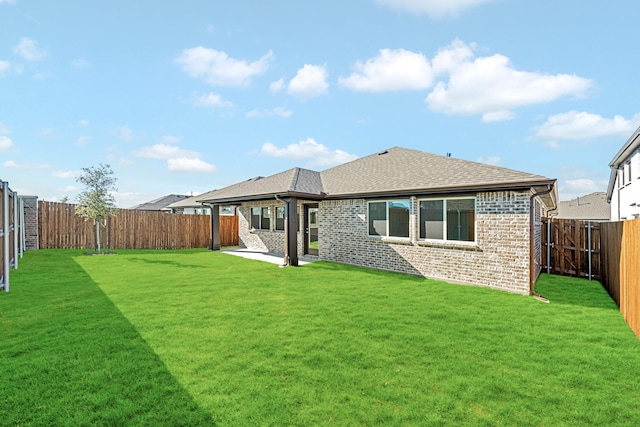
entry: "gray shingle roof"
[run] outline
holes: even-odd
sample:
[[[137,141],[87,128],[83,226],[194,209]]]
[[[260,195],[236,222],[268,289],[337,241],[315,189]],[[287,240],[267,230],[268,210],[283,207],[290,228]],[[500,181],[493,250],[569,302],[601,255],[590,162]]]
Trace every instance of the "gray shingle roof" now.
[[[132,207],[130,209],[140,210],[157,211],[161,210],[170,204],[177,202],[177,201],[186,199],[190,196],[185,195],[171,194],[153,200],[148,202],[143,203]]]
[[[567,201],[560,201],[558,205],[558,213],[557,218],[586,220],[607,221],[610,219],[610,205],[606,202],[606,192],[596,192]]]
[[[246,200],[286,195],[306,196],[312,198],[338,198],[380,194],[461,191],[492,189],[524,188],[542,185],[554,184],[555,180],[541,176],[490,165],[437,155],[415,150],[398,147],[394,147],[321,172],[316,172],[305,169],[295,168],[269,177],[252,179],[201,195],[199,201],[216,202],[227,202],[233,200]]]
[[[298,168],[293,168],[268,177],[258,177],[243,181],[224,188],[205,193],[200,196],[198,201],[226,201],[271,198],[276,195],[295,194],[302,194],[310,196],[308,197],[322,196],[322,187],[319,173],[314,171]]]
[[[494,166],[398,147],[394,147],[333,168],[321,173],[324,189],[329,197],[371,193],[407,192],[464,189],[474,189],[486,187],[504,186],[511,187],[521,183],[530,186],[535,182],[552,181],[545,177]]]

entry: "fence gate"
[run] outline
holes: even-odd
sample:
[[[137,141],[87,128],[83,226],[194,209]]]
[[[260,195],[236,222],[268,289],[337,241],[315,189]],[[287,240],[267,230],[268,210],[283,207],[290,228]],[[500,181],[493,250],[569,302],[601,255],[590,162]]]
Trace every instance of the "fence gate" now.
[[[18,258],[22,257],[25,242],[24,233],[24,207],[22,199],[14,192],[10,190],[7,182],[0,180],[0,289],[9,292],[10,280],[9,282],[10,268],[18,268]]]
[[[547,273],[591,279],[601,280],[601,245],[600,238],[601,226],[599,222],[564,219],[553,219],[545,218],[542,222],[542,267]]]

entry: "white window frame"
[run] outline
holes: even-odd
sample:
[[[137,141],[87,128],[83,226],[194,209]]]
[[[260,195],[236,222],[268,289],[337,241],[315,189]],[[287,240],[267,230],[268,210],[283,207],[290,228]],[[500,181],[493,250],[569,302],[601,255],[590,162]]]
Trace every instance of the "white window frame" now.
[[[373,200],[367,201],[367,222],[366,224],[368,237],[372,238],[381,239],[379,238],[388,239],[398,239],[409,240],[411,236],[411,224],[412,202],[411,198],[403,199],[396,198],[392,199]],[[408,236],[390,236],[389,205],[389,204],[393,202],[409,202]],[[370,219],[370,203],[385,203],[386,211],[386,216],[385,220],[386,224],[385,235],[371,234]]]
[[[418,222],[417,233],[417,237],[419,241],[430,242],[447,242],[459,244],[475,244],[477,241],[477,197],[473,196],[462,196],[460,197],[437,197],[421,198],[417,200],[417,212],[416,214]],[[473,240],[454,240],[448,239],[447,213],[447,200],[473,200],[474,204],[473,213],[474,224],[473,231]],[[442,232],[444,237],[443,239],[423,238],[420,235],[420,225],[422,220],[421,216],[420,203],[424,201],[443,201],[443,222],[442,226],[443,228]]]

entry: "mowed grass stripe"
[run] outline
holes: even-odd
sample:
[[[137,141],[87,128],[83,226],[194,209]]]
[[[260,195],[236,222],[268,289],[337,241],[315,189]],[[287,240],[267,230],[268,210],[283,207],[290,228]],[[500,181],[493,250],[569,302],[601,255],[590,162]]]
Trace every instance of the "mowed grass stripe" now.
[[[129,322],[72,258],[78,251],[39,251],[26,253],[17,270],[11,272],[12,292],[0,295],[0,359],[2,367],[0,378],[0,425],[15,426],[108,426],[123,425],[152,426],[165,425],[204,426],[213,424],[209,413],[200,409],[197,404],[171,375],[164,365]]]
[[[174,376],[220,425],[374,425],[589,425],[634,425],[639,421],[640,381],[634,373],[640,369],[640,346],[614,305],[598,283],[546,276],[541,281],[538,291],[551,297],[552,304],[544,304],[532,298],[488,289],[455,285],[410,276],[321,262],[298,268],[280,269],[273,265],[205,251],[176,251],[168,252],[124,252],[114,257],[80,257],[76,258],[164,362]]]
[[[23,372],[12,376],[13,394],[35,394],[33,400],[16,398],[1,408],[3,419],[18,420],[8,425],[44,425],[43,419],[61,425],[388,425],[640,425],[640,345],[599,283],[544,275],[535,289],[551,300],[549,305],[528,297],[482,288],[454,285],[421,278],[323,262],[292,269],[201,250],[183,251],[118,251],[118,255],[86,256],[74,251],[42,251],[28,254],[12,278],[12,293],[0,297],[5,319],[0,318],[7,369]],[[70,335],[64,342],[96,341],[75,356],[75,363],[60,362],[47,371],[38,360],[57,357],[53,340],[38,348],[38,333],[54,337],[66,331]],[[41,315],[41,311],[53,306],[70,316]],[[62,351],[67,358],[76,350],[65,344]],[[48,415],[34,418],[41,405]],[[94,354],[112,354],[94,362]],[[57,384],[50,392],[42,383]]]

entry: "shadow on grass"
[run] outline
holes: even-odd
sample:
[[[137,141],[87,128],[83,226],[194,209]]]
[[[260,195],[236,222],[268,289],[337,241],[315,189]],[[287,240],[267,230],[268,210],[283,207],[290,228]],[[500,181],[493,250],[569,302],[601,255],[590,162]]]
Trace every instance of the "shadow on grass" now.
[[[590,281],[586,279],[582,279],[557,275],[546,274],[542,274],[536,283],[535,291],[544,297],[550,300],[550,303],[572,305],[593,308],[618,310],[619,308],[601,284],[597,281]]]
[[[216,425],[209,413],[202,409],[171,374],[163,363],[111,301],[72,258],[74,252],[65,257],[44,252],[27,252],[20,268],[12,273],[12,292],[1,297],[0,335],[3,344],[0,348],[0,357],[3,361],[3,390],[0,418],[9,425],[140,425],[205,426]]]
[[[139,257],[133,257],[131,256],[127,258],[127,261],[132,262],[137,262],[141,263],[163,265],[167,265],[180,268],[187,268],[191,269],[195,268],[204,269],[205,267],[201,265],[197,264],[188,264],[179,262],[175,260],[163,259],[162,260],[156,259],[151,259]]]

